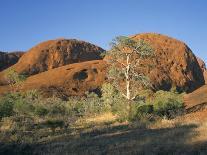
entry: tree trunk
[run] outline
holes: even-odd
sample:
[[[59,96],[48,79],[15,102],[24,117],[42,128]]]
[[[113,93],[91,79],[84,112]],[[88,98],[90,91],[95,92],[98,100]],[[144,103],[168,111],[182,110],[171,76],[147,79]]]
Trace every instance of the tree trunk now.
[[[125,73],[126,79],[126,92],[127,90],[126,95],[127,99],[130,100],[131,98],[130,87],[130,83],[129,74],[130,66],[129,59],[130,55],[128,53],[127,57],[127,61],[126,74]]]

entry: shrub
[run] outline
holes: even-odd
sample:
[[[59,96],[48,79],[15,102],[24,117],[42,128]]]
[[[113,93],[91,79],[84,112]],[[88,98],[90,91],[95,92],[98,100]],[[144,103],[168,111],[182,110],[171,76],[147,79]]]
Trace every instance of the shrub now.
[[[66,102],[61,100],[60,98],[54,97],[50,97],[52,98],[43,99],[38,103],[36,105],[37,107],[36,108],[37,110],[36,109],[36,114],[38,113],[37,111],[39,111],[40,113],[38,114],[43,115],[47,115],[45,114],[51,115],[65,115],[66,111],[65,106]],[[42,111],[44,114],[40,114]]]
[[[7,81],[8,81],[11,88],[14,92],[18,91],[21,87],[23,82],[26,78],[26,76],[21,74],[19,74],[12,68],[8,68],[10,69],[7,69],[5,73]]]
[[[104,106],[108,108],[108,110],[112,111],[112,113],[117,115],[119,121],[124,121],[128,119],[128,114],[129,106],[126,99],[121,96],[119,92],[113,85],[109,83],[104,83],[102,87],[102,101],[104,105]]]
[[[94,114],[98,114],[102,112],[106,111],[106,108],[101,99],[102,98],[99,98],[97,94],[93,93],[90,93],[86,92],[86,96],[88,97],[82,99],[81,103],[82,101],[82,103],[85,115]]]
[[[104,84],[103,84],[102,88],[101,92],[102,90],[102,96],[103,102],[105,105],[110,106],[115,102],[116,102],[116,100],[118,96],[118,92],[110,83],[106,83]]]
[[[17,113],[21,115],[21,114],[24,115],[30,114],[30,113],[34,111],[34,107],[31,103],[27,103],[24,99],[20,98],[19,99],[15,101],[14,105],[14,109],[15,113]]]
[[[25,92],[15,92],[6,94],[5,96],[0,99],[0,105],[1,117],[3,117],[10,116],[14,114],[23,115],[27,115],[32,114],[33,111],[34,113],[35,107],[34,109],[35,102],[39,102],[39,96],[37,92],[35,91],[29,91]]]
[[[16,111],[16,107],[18,108],[20,104],[22,104],[23,101],[24,103],[22,95],[19,93],[9,93],[7,94],[3,97],[1,98],[0,105],[1,117],[5,117],[10,116],[18,111]]]
[[[183,109],[184,106],[183,101],[183,94],[179,94],[176,92],[162,91],[162,90],[155,93],[154,102],[153,106],[154,108],[155,113],[160,116],[173,117],[175,116],[178,111]]]
[[[153,112],[153,105],[147,104],[145,102],[139,101],[141,102],[133,102],[130,108],[129,116],[129,120],[131,121],[140,120],[144,117],[149,114],[152,114]]]
[[[14,113],[13,108],[13,102],[11,102],[8,100],[4,98],[2,100],[1,98],[0,105],[0,119],[3,117],[7,117],[12,115]]]
[[[129,116],[129,108],[130,108],[128,103],[127,103],[126,99],[122,98],[120,98],[115,101],[117,102],[113,102],[112,107],[112,113],[118,116],[118,121],[120,121],[120,122],[128,120]]]
[[[34,114],[40,116],[44,116],[48,114],[48,109],[44,108],[46,107],[42,105],[39,105],[35,106]]]

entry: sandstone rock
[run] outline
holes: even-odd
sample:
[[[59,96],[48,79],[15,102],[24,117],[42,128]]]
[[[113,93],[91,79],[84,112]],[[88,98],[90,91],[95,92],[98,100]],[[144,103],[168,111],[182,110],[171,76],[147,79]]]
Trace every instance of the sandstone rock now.
[[[161,89],[168,90],[172,87],[176,87],[178,91],[183,91],[191,92],[204,84],[204,79],[202,71],[197,61],[195,56],[189,47],[184,43],[180,41],[164,35],[152,33],[144,33],[146,34],[141,34],[130,36],[134,39],[142,39],[149,43],[153,48],[155,53],[155,57],[151,59],[146,60],[143,64],[151,64],[155,66],[145,72],[150,78],[155,89]]]
[[[3,52],[0,51],[0,71],[1,71],[13,65],[18,62],[19,58],[25,53],[20,51],[14,52],[9,53]]]
[[[95,61],[91,61],[85,62],[72,64],[63,66],[58,68],[52,69],[48,71],[31,76],[25,81],[22,87],[22,90],[27,90],[36,89],[42,91],[44,95],[48,96],[55,95],[60,97],[67,96],[76,95],[74,96],[82,95],[87,91],[94,91],[100,86],[101,86],[105,79],[105,71],[107,66],[105,62],[102,60],[93,60]],[[10,91],[8,86],[0,86],[0,94]]]
[[[79,41],[74,39],[58,39],[56,40],[50,40],[39,44],[31,49],[21,57],[17,64],[16,64],[11,67],[19,73],[23,73],[30,76],[36,74],[55,68],[69,64],[75,63],[92,60],[96,60],[101,59],[100,53],[104,51],[103,49],[94,45],[83,41]],[[4,77],[4,73],[0,73],[0,85],[2,85],[6,84],[5,78]]]
[[[207,107],[207,85],[205,85],[196,90],[191,93],[185,95],[184,98],[185,108],[186,108],[188,112],[192,112],[200,110],[206,107]]]
[[[197,60],[201,69],[202,70],[205,81],[205,84],[207,84],[207,71],[205,62],[201,59],[197,57]]]
[[[102,49],[88,43],[72,40],[72,46],[71,44],[71,40],[56,40],[45,42],[33,48],[21,58],[21,61],[14,65],[18,72],[25,72],[31,75],[23,84],[23,90],[35,89],[39,89],[48,94],[63,94],[67,96],[76,95],[83,95],[87,91],[93,90],[102,85],[105,80],[107,64],[104,60],[99,60],[83,62],[82,61],[93,59],[100,59],[99,53]],[[157,90],[161,89],[168,90],[175,86],[180,91],[184,91],[191,92],[204,84],[204,79],[202,71],[195,56],[187,45],[180,41],[163,35],[157,34],[147,33],[133,36],[131,37],[135,39],[142,39],[151,44],[155,52],[155,57],[139,62],[144,65],[151,64],[155,67],[144,70],[144,73],[149,76],[154,88]],[[9,86],[0,86],[0,94],[9,90]],[[57,49],[57,44],[61,44],[64,50]],[[78,63],[68,65],[66,64],[80,62]],[[86,50],[88,44],[90,48]],[[75,42],[79,45],[74,46]],[[79,55],[75,55],[75,53],[79,53]],[[35,55],[35,50],[38,53]]]
[[[96,60],[101,59],[100,55],[104,50],[92,44],[83,41],[79,41],[74,39],[59,39],[55,40],[52,40],[41,43],[36,46],[32,48],[20,59],[18,63],[13,66],[17,72],[21,73],[23,72],[27,74],[31,75],[46,71],[55,68],[69,64],[75,63],[92,60]]]

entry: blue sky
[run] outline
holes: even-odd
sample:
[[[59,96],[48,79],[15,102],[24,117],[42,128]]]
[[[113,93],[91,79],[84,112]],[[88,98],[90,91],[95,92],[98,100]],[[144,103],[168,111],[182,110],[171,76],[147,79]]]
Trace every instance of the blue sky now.
[[[27,50],[38,43],[46,40],[64,37],[65,38],[74,38],[91,42],[106,49],[110,47],[108,45],[115,36],[122,35],[128,35],[146,32],[155,32],[168,35],[183,41],[191,48],[196,55],[203,58],[207,63],[207,43],[206,39],[207,33],[207,0],[0,0],[0,50],[4,51]]]

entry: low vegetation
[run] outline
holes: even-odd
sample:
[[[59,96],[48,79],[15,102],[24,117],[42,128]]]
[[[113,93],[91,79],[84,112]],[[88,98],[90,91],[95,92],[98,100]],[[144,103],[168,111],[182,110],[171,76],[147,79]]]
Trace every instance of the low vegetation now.
[[[55,96],[48,98],[44,98],[40,92],[36,90],[24,91],[20,91],[25,78],[23,75],[19,75],[12,69],[8,70],[7,77],[12,91],[0,97],[0,154],[20,154],[24,153],[29,154],[68,154],[72,153],[79,154],[85,153],[86,154],[119,154],[123,152],[137,154],[161,153],[166,152],[165,154],[172,153],[172,149],[167,147],[161,148],[160,143],[167,141],[171,147],[176,141],[176,135],[180,139],[179,146],[175,145],[174,151],[187,148],[187,146],[180,147],[184,139],[192,128],[196,128],[195,125],[185,125],[179,122],[173,124],[169,123],[164,125],[163,121],[169,122],[173,119],[177,118],[184,113],[183,97],[184,93],[179,93],[173,90],[169,91],[160,90],[154,93],[150,88],[150,84],[147,78],[140,71],[136,74],[130,72],[133,66],[129,59],[132,53],[128,53],[126,66],[124,68],[125,93],[121,91],[120,87],[116,87],[120,81],[113,80],[108,83],[103,84],[99,95],[92,92],[86,92],[84,96],[68,97],[63,100]],[[135,47],[138,56],[137,60],[153,55],[151,47],[142,42],[135,42],[126,38],[120,38],[119,42]],[[119,44],[115,44],[114,49],[116,54],[118,47],[122,49]],[[145,86],[136,87],[135,83],[140,84],[144,83]],[[53,145],[59,146],[59,150],[55,147]],[[158,147],[158,151],[154,146],[154,144]],[[41,153],[41,147],[45,149]],[[146,47],[141,50],[141,46]],[[125,147],[130,149],[125,151]],[[136,88],[131,89],[132,85]],[[131,79],[135,75],[137,77]]]
[[[84,97],[69,97],[63,100],[54,96],[48,98],[44,98],[39,91],[33,90],[22,92],[17,91],[17,87],[21,87],[21,82],[17,79],[17,86],[14,79],[11,86],[15,90],[0,97],[0,154],[84,154],[112,154],[118,154],[122,153],[135,154],[149,154],[164,153],[169,154],[173,152],[178,153],[188,152],[204,153],[203,148],[205,144],[202,143],[196,148],[186,144],[185,139],[190,138],[197,142],[203,140],[195,135],[191,135],[191,131],[197,130],[201,131],[205,130],[206,126],[205,121],[203,121],[200,128],[197,127],[198,124],[184,124],[184,121],[178,119],[178,121],[170,120],[177,116],[183,114],[184,110],[182,101],[183,95],[174,91],[161,91],[153,92],[149,90],[140,91],[134,99],[129,101],[121,95],[119,90],[109,83],[105,83],[102,87],[100,97],[94,93],[86,92]],[[9,72],[15,74],[15,72]]]
[[[182,108],[183,104],[181,99],[182,95],[177,93],[160,91],[154,94],[154,103],[150,102],[151,101],[146,102],[146,98],[140,96],[135,100],[130,102],[131,106],[126,107],[127,100],[110,84],[104,84],[102,90],[102,96],[100,97],[93,93],[86,93],[86,97],[70,97],[66,102],[57,97],[45,98],[42,97],[40,92],[34,90],[25,92],[13,92],[5,95],[0,98],[0,113],[1,125],[0,142],[15,142],[28,143],[46,141],[66,133],[71,132],[71,130],[77,122],[82,119],[100,115],[107,113],[110,113],[115,116],[117,122],[137,122],[142,123],[146,125],[146,123],[150,124],[164,117],[170,118],[172,111],[176,111]]]
[[[22,93],[18,92],[8,94],[0,98],[0,114],[1,118],[0,125],[0,153],[5,154],[65,154],[69,153],[80,154],[84,153],[87,154],[103,154],[138,153],[142,154],[170,153],[174,152],[179,154],[185,152],[198,150],[202,152],[203,144],[198,146],[202,148],[196,148],[186,144],[185,140],[189,137],[196,137],[196,135],[190,135],[191,131],[197,129],[197,125],[189,124],[184,124],[184,121],[179,119],[175,120],[171,120],[173,111],[181,110],[183,107],[181,99],[182,95],[175,92],[158,91],[152,95],[151,99],[144,97],[150,94],[144,93],[131,102],[131,107],[126,108],[126,99],[122,97],[114,87],[109,84],[105,84],[102,89],[102,96],[100,97],[92,93],[86,93],[86,97],[76,97],[70,98],[66,101],[53,97],[46,99],[42,97],[40,92],[32,91]],[[206,128],[204,123],[199,130]]]

